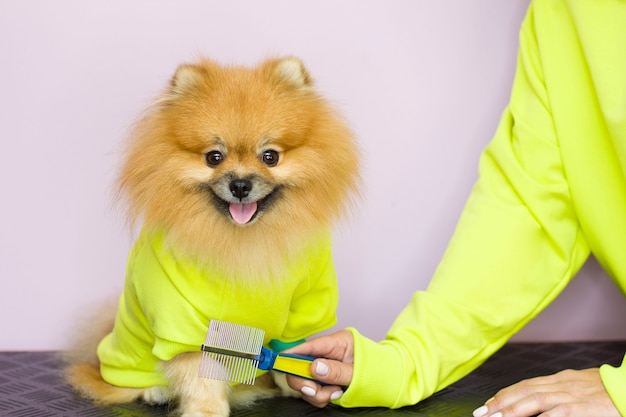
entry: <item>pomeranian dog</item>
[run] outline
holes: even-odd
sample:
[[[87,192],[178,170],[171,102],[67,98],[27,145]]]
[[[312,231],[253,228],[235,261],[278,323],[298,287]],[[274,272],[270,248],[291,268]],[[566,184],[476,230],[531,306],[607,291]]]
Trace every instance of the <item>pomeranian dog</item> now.
[[[211,318],[264,329],[265,343],[277,351],[295,345],[310,335],[334,326],[337,297],[336,277],[331,254],[330,227],[347,209],[358,192],[358,153],[352,132],[324,98],[315,91],[310,75],[298,58],[268,59],[254,68],[220,65],[208,60],[180,66],[166,89],[133,130],[119,174],[120,197],[127,203],[130,224],[142,227],[128,258],[126,282],[116,311],[103,326],[95,325],[94,337],[85,337],[65,368],[67,379],[78,392],[102,405],[140,400],[154,404],[174,403],[183,416],[228,416],[232,407],[248,405],[260,398],[296,394],[281,380],[270,373],[260,376],[254,386],[232,384],[198,377],[201,350]]]

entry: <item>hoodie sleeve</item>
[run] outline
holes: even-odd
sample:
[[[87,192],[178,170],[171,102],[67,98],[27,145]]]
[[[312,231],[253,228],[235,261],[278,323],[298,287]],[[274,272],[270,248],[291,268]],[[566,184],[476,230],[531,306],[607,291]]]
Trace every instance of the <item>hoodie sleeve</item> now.
[[[534,26],[536,19],[533,3],[530,7],[521,30],[517,70],[510,101],[502,117],[494,138],[481,157],[479,175],[450,243],[427,290],[415,293],[410,303],[401,313],[382,342],[374,343],[353,330],[355,363],[352,383],[337,403],[345,407],[368,406],[400,407],[417,403],[471,372],[557,297],[587,259],[590,250],[583,236],[571,201],[543,74],[542,62]]]
[[[336,273],[331,252],[331,236],[329,230],[322,237],[313,244],[306,263],[307,271],[303,273],[306,277],[294,292],[289,311],[289,316],[281,340],[280,350],[290,347],[292,342],[301,341],[311,335],[328,329],[336,324],[336,310],[338,303],[338,294]]]

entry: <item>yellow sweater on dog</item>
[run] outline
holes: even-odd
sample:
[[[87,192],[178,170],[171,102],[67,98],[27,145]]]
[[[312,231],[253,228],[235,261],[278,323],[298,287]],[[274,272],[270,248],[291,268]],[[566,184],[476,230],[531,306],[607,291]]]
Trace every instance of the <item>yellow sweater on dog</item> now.
[[[444,256],[427,290],[417,293],[395,322],[384,341],[375,344],[354,330],[354,374],[349,388],[337,402],[344,406],[386,406],[394,408],[416,403],[471,372],[557,297],[592,253],[622,291],[626,292],[626,1],[552,0],[534,0],[531,5],[521,31],[517,72],[509,105],[505,111],[495,137],[482,156],[479,177]],[[626,416],[626,364],[625,360],[621,367],[603,365],[600,370],[603,383],[622,416]]]
[[[329,328],[336,323],[335,311],[338,299],[335,271],[331,256],[331,245],[329,233],[316,243],[299,259],[293,260],[286,272],[288,278],[280,277],[274,280],[239,280],[220,276],[212,271],[201,268],[189,260],[181,257],[165,245],[163,235],[144,231],[135,244],[129,256],[125,287],[120,299],[114,330],[103,339],[98,348],[103,379],[113,385],[138,388],[166,384],[157,368],[160,361],[167,361],[179,353],[199,351],[205,340],[210,318],[265,329],[265,344],[274,339],[289,344]]]

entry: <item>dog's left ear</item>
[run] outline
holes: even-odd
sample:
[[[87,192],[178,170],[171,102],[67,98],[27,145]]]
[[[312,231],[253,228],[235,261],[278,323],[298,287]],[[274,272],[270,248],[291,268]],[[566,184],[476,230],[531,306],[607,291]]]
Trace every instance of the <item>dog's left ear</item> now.
[[[297,89],[310,88],[313,83],[309,74],[300,60],[294,56],[281,59],[268,61],[265,68],[269,68],[274,79],[289,86]]]

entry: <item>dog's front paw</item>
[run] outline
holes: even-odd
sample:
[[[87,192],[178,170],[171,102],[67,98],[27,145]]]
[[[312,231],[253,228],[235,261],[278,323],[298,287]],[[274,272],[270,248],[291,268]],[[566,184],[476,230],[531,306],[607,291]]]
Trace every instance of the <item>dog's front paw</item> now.
[[[170,391],[167,387],[163,386],[154,386],[144,390],[141,398],[145,402],[152,405],[162,405],[168,403],[172,397]]]
[[[292,389],[288,384],[285,374],[276,372],[271,372],[275,384],[280,390],[281,396],[286,397],[292,397],[299,398],[301,397],[301,393]]]

